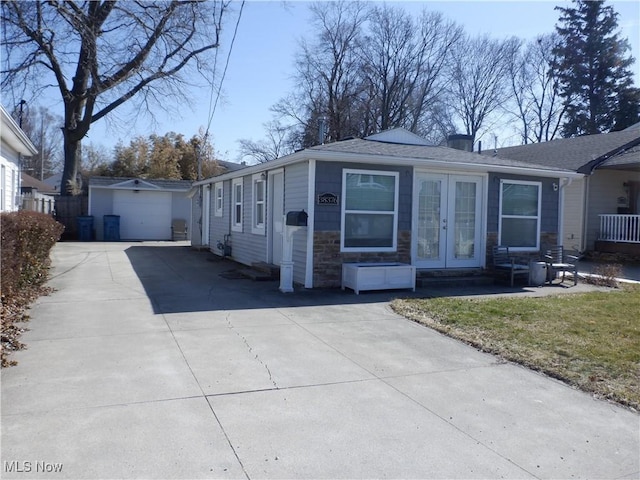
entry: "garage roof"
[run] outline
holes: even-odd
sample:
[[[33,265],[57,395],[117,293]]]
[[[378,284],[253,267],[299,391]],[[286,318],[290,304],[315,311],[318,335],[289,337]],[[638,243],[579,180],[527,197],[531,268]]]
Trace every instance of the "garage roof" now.
[[[89,180],[89,186],[91,187],[115,189],[140,190],[173,191],[188,191],[191,186],[191,181],[185,180],[144,179],[140,178],[124,177],[91,177]]]

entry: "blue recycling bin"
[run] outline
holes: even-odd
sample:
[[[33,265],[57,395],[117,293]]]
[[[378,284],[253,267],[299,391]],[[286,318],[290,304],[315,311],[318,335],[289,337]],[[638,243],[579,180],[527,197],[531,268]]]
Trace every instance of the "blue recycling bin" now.
[[[80,241],[89,241],[93,240],[93,230],[94,216],[76,216],[78,232],[78,237]]]
[[[120,241],[120,215],[104,215],[103,220],[103,231],[104,241]]]

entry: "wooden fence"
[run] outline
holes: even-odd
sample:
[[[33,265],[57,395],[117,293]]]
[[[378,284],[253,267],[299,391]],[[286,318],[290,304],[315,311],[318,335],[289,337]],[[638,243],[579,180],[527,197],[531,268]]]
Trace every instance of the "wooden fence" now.
[[[56,220],[65,226],[65,230],[62,237],[63,240],[78,240],[78,235],[77,216],[84,216],[88,214],[88,196],[62,196],[57,198],[56,203],[56,212],[55,216]]]
[[[22,210],[33,211],[48,214],[54,214],[56,200],[51,197],[39,196],[35,196],[31,194],[22,194]]]

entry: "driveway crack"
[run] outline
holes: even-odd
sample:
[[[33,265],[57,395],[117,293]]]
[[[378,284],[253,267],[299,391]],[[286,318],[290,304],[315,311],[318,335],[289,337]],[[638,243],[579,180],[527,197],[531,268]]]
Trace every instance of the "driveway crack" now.
[[[246,337],[239,332],[233,325],[230,320],[231,313],[227,311],[226,319],[229,327],[243,342],[246,346],[250,354],[254,355],[254,359],[260,363],[264,367],[268,374],[270,382],[273,384],[276,389],[280,389],[274,379],[271,371],[266,363],[262,360],[258,354],[254,352],[252,347],[249,343]]]

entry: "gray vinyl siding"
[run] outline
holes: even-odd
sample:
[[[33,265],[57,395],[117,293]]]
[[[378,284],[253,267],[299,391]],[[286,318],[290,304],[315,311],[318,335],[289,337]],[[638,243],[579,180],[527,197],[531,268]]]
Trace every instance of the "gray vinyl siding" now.
[[[233,207],[232,202],[232,181],[224,181],[224,200],[223,215],[222,219],[227,222],[220,222],[220,217],[216,217],[212,207],[211,217],[212,221],[225,226],[221,229],[212,229],[211,243],[215,253],[220,253],[216,246],[218,241],[222,242],[224,234],[231,233],[232,258],[236,261],[246,265],[267,260],[266,249],[266,234],[255,234],[251,232],[251,227],[253,211],[252,198],[253,200],[252,187],[252,176],[243,176],[243,207],[242,212],[243,216],[242,227],[242,232],[231,231],[230,224],[230,213]]]
[[[542,197],[541,202],[541,222],[540,231],[548,233],[558,233],[559,217],[558,218],[559,194],[559,189],[555,192],[553,188],[553,183],[560,184],[559,179],[529,176],[489,173],[488,190],[487,233],[497,233],[499,229],[499,222],[500,180],[515,180],[535,182],[541,182],[542,185],[541,190]]]
[[[231,224],[231,180],[223,182],[223,205],[221,217],[215,216],[215,187],[216,183],[212,184],[211,188],[209,218],[209,232],[210,250],[215,254],[222,256],[224,251],[218,249],[216,245],[224,243],[224,236],[231,233],[235,234],[237,232],[231,232],[230,226]],[[233,242],[233,235],[231,239]],[[232,254],[234,253],[232,249]]]
[[[308,170],[309,166],[308,162],[301,162],[286,167],[284,173],[285,203],[285,212],[293,211],[308,210]],[[300,284],[304,285],[305,280],[307,249],[307,236],[308,230],[303,228],[294,234],[293,241],[293,260],[294,264],[293,273],[294,282]]]
[[[340,231],[341,227],[342,177],[344,169],[373,170],[399,172],[399,195],[398,218],[398,231],[411,230],[412,189],[413,173],[413,167],[384,165],[371,165],[356,163],[317,162],[316,175],[315,196],[326,193],[331,193],[340,196],[340,205],[328,205],[316,206],[315,213],[315,231]]]

